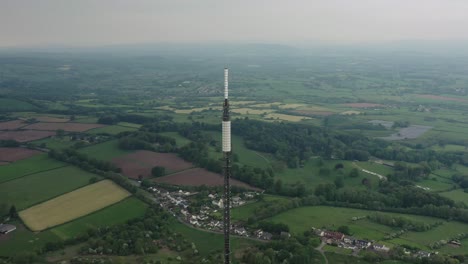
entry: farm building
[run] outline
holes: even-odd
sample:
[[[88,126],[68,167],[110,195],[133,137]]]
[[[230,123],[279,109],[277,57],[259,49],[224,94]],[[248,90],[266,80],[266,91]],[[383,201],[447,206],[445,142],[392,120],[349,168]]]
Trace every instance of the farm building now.
[[[339,232],[329,231],[324,231],[319,235],[325,238],[336,240],[342,240],[345,236],[345,235]]]
[[[16,226],[7,224],[0,224],[0,234],[7,234],[15,230],[16,230]]]

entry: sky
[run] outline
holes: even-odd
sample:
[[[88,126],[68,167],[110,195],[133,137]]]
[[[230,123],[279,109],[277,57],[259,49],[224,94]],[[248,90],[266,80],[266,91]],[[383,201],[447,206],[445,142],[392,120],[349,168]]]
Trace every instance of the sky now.
[[[417,40],[455,41],[468,39],[468,1],[464,0],[230,0],[41,0],[0,0],[0,47],[9,47],[47,45],[87,46],[100,45],[146,43],[254,43],[307,44],[311,43],[356,44],[382,43]]]

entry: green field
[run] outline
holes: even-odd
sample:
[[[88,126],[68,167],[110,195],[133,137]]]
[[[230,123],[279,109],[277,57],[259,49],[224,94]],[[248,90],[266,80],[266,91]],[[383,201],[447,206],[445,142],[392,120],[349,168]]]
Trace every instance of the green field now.
[[[189,227],[173,219],[173,222],[170,226],[174,231],[179,233],[189,241],[194,243],[199,251],[201,255],[207,255],[214,251],[222,251],[223,239],[223,235],[199,230]],[[234,252],[237,249],[241,248],[258,243],[252,240],[244,239],[237,237],[231,237],[231,248]]]
[[[182,136],[177,132],[163,132],[158,134],[170,137],[176,140],[176,143],[177,147],[182,147],[192,142],[192,141]]]
[[[468,193],[464,192],[464,190],[462,189],[458,189],[447,192],[442,192],[438,194],[453,200],[457,202],[462,202],[466,204],[464,205],[468,205]]]
[[[99,182],[86,186],[62,195],[19,212],[20,217],[28,228],[33,231],[41,231],[73,220],[96,211],[113,204],[131,195],[129,192],[113,182],[109,180],[104,180]],[[72,207],[74,210],[67,210]]]
[[[359,238],[380,241],[384,239],[385,235],[400,230],[400,228],[393,228],[372,222],[367,219],[352,221],[352,217],[360,217],[369,215],[374,213],[375,211],[362,210],[358,209],[332,207],[326,206],[308,206],[293,209],[279,214],[269,219],[274,222],[279,222],[288,224],[292,233],[301,233],[306,230],[310,230],[312,227],[336,230],[339,226],[346,225],[350,228],[352,235]],[[385,241],[385,244],[406,244],[416,246],[422,249],[428,249],[427,245],[433,242],[443,239],[448,239],[468,228],[468,225],[460,222],[448,222],[444,220],[430,217],[404,214],[390,213],[381,213],[387,215],[403,217],[414,221],[428,223],[442,222],[442,224],[430,230],[423,232],[408,231],[399,238]]]
[[[255,215],[256,210],[264,206],[268,203],[275,202],[275,203],[279,203],[290,200],[286,197],[269,195],[264,195],[264,197],[263,201],[249,203],[242,206],[233,208],[231,212],[231,216],[234,221],[236,220],[240,220],[247,221],[247,220],[250,216]]]
[[[241,136],[232,135],[232,152],[239,158],[239,163],[250,166],[255,167],[266,168],[271,167],[271,163],[273,162],[273,158],[271,158],[269,154],[259,152],[249,149],[245,145],[244,141]],[[212,136],[213,139],[219,143],[221,140],[221,132],[212,131],[205,132]],[[215,153],[214,156],[219,155],[219,153]]]
[[[116,135],[122,132],[128,132],[135,131],[138,129],[134,127],[121,126],[119,125],[112,125],[108,126],[99,128],[92,129],[88,131],[87,132],[87,133],[92,134],[103,134]]]
[[[12,223],[17,226],[17,230],[11,233],[10,239],[4,241],[0,241],[0,256],[14,256],[21,252],[30,252],[42,249],[47,242],[54,242],[59,240],[59,237],[52,233],[48,231],[44,232],[34,233],[28,230],[20,223]]]
[[[21,210],[31,206],[50,199],[57,196],[71,191],[88,184],[90,179],[97,176],[72,166],[68,166],[38,173],[0,184],[0,200],[8,204],[16,206],[17,210]]]
[[[118,146],[118,141],[116,140],[112,140],[106,142],[97,144],[87,147],[80,149],[79,152],[87,155],[91,158],[94,158],[100,160],[110,160],[113,158],[131,153],[130,151],[121,150]]]
[[[455,152],[459,151],[468,152],[468,148],[464,146],[460,145],[456,145],[448,144],[443,146],[435,145],[430,148],[435,151],[450,151]]]
[[[118,126],[127,127],[139,129],[142,125],[133,123],[125,122],[121,122],[117,123]]]
[[[110,226],[116,224],[123,223],[131,219],[141,217],[143,216],[148,205],[133,197],[129,197],[124,200],[86,216],[77,219],[71,222],[55,227],[48,231],[63,239],[71,238],[81,234],[91,228],[95,228],[105,226]]]
[[[290,227],[291,231],[295,233],[301,233],[304,231],[309,230],[313,227],[318,228],[335,229],[342,225],[348,225],[352,233],[356,236],[363,238],[374,239],[378,240],[383,238],[386,232],[392,232],[392,228],[371,222],[366,219],[356,221],[352,221],[352,217],[363,217],[374,213],[373,211],[345,208],[322,206],[308,206],[294,209],[281,213],[269,219],[275,222],[280,222],[287,223]],[[436,219],[432,219],[427,217],[413,216],[385,213],[391,215],[395,215],[432,222],[436,222]]]
[[[21,101],[14,99],[4,98],[0,98],[0,111],[8,111],[12,112],[17,111],[22,111],[35,110],[37,107],[29,103],[22,101]]]
[[[7,165],[0,166],[0,183],[15,179],[31,174],[39,172],[53,169],[66,166],[66,164],[55,160],[48,157],[47,154],[40,154],[23,160],[17,161]]]
[[[455,186],[456,184],[449,180],[444,178],[431,175],[430,179],[428,179],[416,182],[416,186],[417,185],[431,189],[428,191],[433,191],[437,192],[441,191],[445,191],[449,190]]]
[[[84,233],[89,229],[108,226],[123,223],[131,219],[142,217],[145,213],[147,205],[136,198],[130,197],[124,200],[86,216],[80,218],[68,223],[56,227],[42,232],[32,232],[26,229],[19,223],[13,223],[19,226],[17,230],[13,232],[8,240],[0,242],[0,256],[9,256],[14,255],[18,252],[26,251],[29,252],[40,249],[48,242],[54,242],[75,237]]]
[[[38,140],[31,142],[31,143],[37,146],[42,146],[40,145],[45,144],[45,147],[49,149],[60,150],[68,148],[73,146],[78,141],[71,141],[67,139],[50,138]]]
[[[275,172],[275,177],[282,180],[285,183],[293,184],[297,182],[301,182],[304,183],[309,191],[313,190],[318,184],[325,183],[333,183],[336,178],[340,176],[344,177],[344,186],[353,186],[359,188],[366,188],[360,182],[365,178],[369,179],[373,187],[378,186],[379,179],[377,176],[362,172],[359,168],[359,177],[354,178],[347,176],[353,168],[358,168],[353,162],[340,160],[324,160],[322,166],[319,165],[319,161],[316,159],[311,159],[301,168],[297,168],[293,169],[287,168],[280,172]],[[382,165],[365,163],[363,167],[370,167],[369,171],[378,166],[380,172],[385,172],[387,169]],[[320,170],[323,169],[329,169],[329,175],[321,175]],[[335,169],[335,166],[340,163],[344,165],[344,169]],[[357,162],[360,167],[362,163]]]

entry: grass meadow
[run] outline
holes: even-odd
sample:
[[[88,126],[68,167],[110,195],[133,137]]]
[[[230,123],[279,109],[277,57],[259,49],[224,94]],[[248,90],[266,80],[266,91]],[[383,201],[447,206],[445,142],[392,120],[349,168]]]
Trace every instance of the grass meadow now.
[[[23,160],[17,161],[7,165],[0,166],[0,184],[4,182],[20,178],[26,175],[37,173],[43,171],[55,169],[60,167],[64,167],[67,165],[64,163],[50,158],[45,154],[40,154]]]
[[[116,140],[112,140],[106,142],[97,144],[80,149],[79,152],[87,155],[88,157],[93,158],[100,160],[111,160],[112,158],[120,156],[125,155],[132,152],[123,150],[118,147],[118,141]]]
[[[280,196],[268,195],[264,195],[264,200],[262,201],[249,203],[245,205],[239,207],[233,208],[231,212],[231,216],[234,221],[239,220],[247,221],[247,220],[250,216],[255,215],[256,210],[264,206],[268,203],[271,202],[279,203],[290,200],[288,199],[290,198]]]
[[[158,134],[165,136],[170,137],[176,140],[176,143],[177,147],[182,147],[186,145],[187,145],[192,142],[191,140],[182,136],[177,132],[163,132]]]
[[[90,179],[97,176],[72,166],[64,167],[37,173],[13,180],[0,184],[0,200],[9,205],[15,205],[18,211],[76,189],[88,184]]]
[[[136,131],[138,128],[126,126],[115,125],[111,125],[105,127],[97,128],[87,131],[87,133],[92,134],[103,134],[116,135],[123,132],[129,132]]]
[[[214,233],[200,230],[189,227],[173,219],[173,222],[170,226],[172,230],[181,234],[188,239],[189,242],[193,242],[196,246],[199,251],[200,255],[207,255],[215,251],[223,251],[223,235],[220,233]],[[249,245],[259,243],[252,240],[245,239],[237,237],[231,237],[231,248],[233,252],[240,248],[244,248]]]
[[[366,173],[360,170],[359,166],[364,168],[369,167],[369,171],[373,171],[378,167],[377,171],[382,172],[388,172],[384,165],[377,165],[379,164],[370,165],[367,163],[363,163],[340,160],[324,160],[321,166],[318,159],[311,159],[305,163],[305,165],[301,168],[287,168],[282,171],[275,173],[275,177],[282,180],[284,183],[293,184],[299,182],[303,182],[308,190],[314,190],[317,185],[324,183],[333,183],[337,177],[343,177],[344,181],[344,186],[352,186],[360,188],[366,188],[361,183],[364,178],[369,179],[372,187],[377,187],[379,180],[377,176]],[[350,172],[353,168],[357,168],[359,171],[359,176],[354,178],[348,176]],[[343,164],[343,169],[335,169],[336,164]],[[329,172],[327,173],[321,173],[321,169]]]
[[[57,197],[19,212],[19,215],[27,227],[33,231],[41,231],[52,227],[61,224],[68,222],[108,206],[130,196],[130,193],[113,182],[109,180],[103,180]]]
[[[66,239],[75,237],[85,232],[89,229],[123,223],[131,219],[141,217],[145,214],[146,208],[149,206],[136,198],[132,197],[125,198],[126,199],[95,212],[79,218],[75,220],[53,228],[47,231],[52,233],[62,239]]]
[[[44,143],[48,149],[60,150],[68,148],[73,146],[77,141],[71,141],[67,139],[50,138],[38,140],[32,142],[30,142],[37,146],[39,146]]]
[[[40,232],[32,232],[24,227],[21,223],[14,223],[19,228],[13,232],[7,241],[2,241],[0,245],[0,256],[12,256],[20,252],[29,252],[42,249],[47,242],[54,242],[75,237],[85,233],[88,229],[93,228],[104,227],[124,223],[128,220],[144,216],[148,205],[133,197],[129,197],[119,202],[95,212],[59,226]]]

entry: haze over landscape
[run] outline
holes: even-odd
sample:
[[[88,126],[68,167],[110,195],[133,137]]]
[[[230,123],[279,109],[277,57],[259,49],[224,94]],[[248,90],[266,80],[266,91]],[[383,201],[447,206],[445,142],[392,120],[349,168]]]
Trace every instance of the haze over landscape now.
[[[52,0],[0,0],[0,264],[88,264],[93,263],[168,264],[375,264],[468,264],[468,1],[459,0],[291,0],[241,0],[237,1],[209,0],[86,0],[74,1]]]
[[[39,1],[16,1],[2,0],[0,12],[0,46],[66,45],[71,46],[170,42],[195,43],[259,43],[304,44],[361,44],[393,42],[414,40],[451,41],[467,40],[468,11],[468,2],[461,0],[442,1],[438,0],[413,1],[397,0],[352,0],[321,0],[317,1],[299,0],[292,1],[264,0],[219,1],[215,0],[194,1],[188,0],[146,0],[126,1],[120,0],[86,1],[70,1],[49,0]]]

